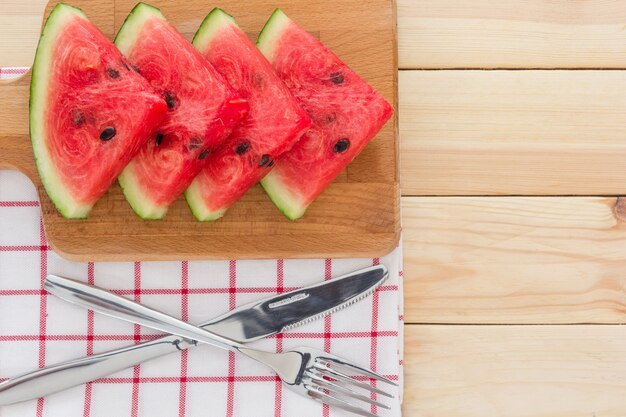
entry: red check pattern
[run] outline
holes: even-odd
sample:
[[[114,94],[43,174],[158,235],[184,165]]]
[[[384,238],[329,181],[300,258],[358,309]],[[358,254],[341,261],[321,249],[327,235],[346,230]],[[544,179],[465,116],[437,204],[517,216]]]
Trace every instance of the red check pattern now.
[[[348,259],[250,261],[246,260],[113,263],[72,263],[58,256],[48,245],[41,221],[34,187],[23,175],[11,171],[0,171],[0,380],[65,360],[101,352],[156,338],[155,332],[86,311],[61,301],[43,291],[41,282],[49,272],[80,279],[113,290],[117,293],[192,322],[201,322],[245,303],[340,275],[360,267],[382,263],[390,269],[391,277],[375,294],[333,315],[280,335],[253,343],[258,348],[281,351],[300,345],[316,347],[351,359],[401,383],[402,333],[402,291],[401,248],[380,259]],[[107,377],[40,399],[4,407],[0,411],[2,417],[25,416],[83,416],[87,417],[138,416],[319,417],[342,417],[348,414],[303,398],[286,389],[271,371],[247,358],[205,346],[200,346],[186,351],[176,352]],[[397,399],[390,412],[371,407],[382,416],[400,416],[400,405]],[[0,78],[8,76],[9,70],[0,68]]]

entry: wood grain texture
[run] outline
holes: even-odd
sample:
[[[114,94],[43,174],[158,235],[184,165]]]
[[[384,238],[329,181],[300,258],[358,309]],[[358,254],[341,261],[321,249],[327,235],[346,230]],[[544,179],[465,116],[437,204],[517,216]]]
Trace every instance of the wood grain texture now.
[[[41,26],[41,17],[48,0],[32,0],[28,1],[18,0],[0,0],[0,68],[5,67],[30,67],[33,61],[37,44],[39,37],[39,30]]]
[[[626,323],[626,203],[624,199],[593,197],[419,197],[403,197],[403,226],[405,294],[405,321],[411,323]]]
[[[394,248],[399,238],[399,201],[396,120],[391,120],[369,146],[311,206],[305,217],[296,222],[290,222],[275,208],[258,186],[253,189],[230,209],[222,220],[212,223],[195,222],[182,197],[177,201],[163,221],[142,221],[131,211],[117,184],[98,202],[87,220],[66,220],[57,213],[43,190],[35,169],[28,134],[28,89],[30,78],[28,74],[14,82],[2,82],[0,88],[0,168],[17,168],[29,176],[38,189],[47,237],[57,252],[73,260],[142,260],[240,258],[344,257],[381,256]],[[338,5],[330,0],[321,0],[312,5],[306,0],[295,0],[284,6],[284,11],[334,50],[392,103],[397,103],[397,70],[395,8],[392,0],[345,1]],[[113,37],[136,2],[127,0],[72,1],[85,11],[88,16],[109,38]],[[183,2],[151,1],[189,39],[213,6],[199,0]],[[242,3],[233,0],[221,3],[221,7],[236,17],[241,28],[255,38],[276,5],[275,1],[253,0]],[[52,9],[52,3],[46,8],[46,15]]]
[[[583,1],[561,0],[475,0],[470,2],[462,0],[398,0],[398,11],[400,68],[626,68],[626,28],[624,18],[626,14],[626,2],[609,0],[587,0]]]
[[[620,195],[626,190],[626,176],[621,168],[626,157],[626,94],[626,71],[402,71],[399,77],[402,185],[404,195]]]
[[[404,415],[408,417],[547,417],[621,417],[626,409],[626,326],[434,326],[407,326],[405,367],[406,387],[404,391]]]

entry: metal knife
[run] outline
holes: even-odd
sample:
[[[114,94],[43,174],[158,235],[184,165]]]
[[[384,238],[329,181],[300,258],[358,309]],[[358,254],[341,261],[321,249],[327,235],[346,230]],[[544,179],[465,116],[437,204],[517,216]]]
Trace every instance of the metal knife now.
[[[382,264],[360,270],[301,289],[281,294],[256,302],[241,306],[208,322],[201,324],[202,327],[227,338],[244,343],[279,333],[330,314],[364,298],[374,292],[388,277],[388,271]],[[179,337],[170,335],[151,341],[91,356],[52,365],[5,381],[0,384],[0,405],[6,405],[41,397],[101,378],[148,360],[191,347],[197,343]]]

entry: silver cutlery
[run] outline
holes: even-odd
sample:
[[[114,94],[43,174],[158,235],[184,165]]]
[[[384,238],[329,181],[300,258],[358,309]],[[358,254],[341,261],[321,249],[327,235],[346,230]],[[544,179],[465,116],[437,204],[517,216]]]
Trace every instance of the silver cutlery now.
[[[326,281],[296,290],[280,294],[241,306],[201,325],[204,328],[232,340],[244,343],[260,339],[276,333],[283,332],[341,309],[368,296],[388,278],[388,271],[383,265],[363,269]],[[103,353],[55,364],[10,379],[0,383],[0,406],[28,400],[52,394],[106,376],[149,360],[194,346],[195,342],[173,335],[169,335],[158,339]]]
[[[189,339],[243,354],[271,368],[280,378],[287,388],[301,395],[342,409],[359,415],[371,417],[377,415],[361,407],[366,404],[388,409],[386,405],[370,398],[370,392],[393,398],[386,391],[357,380],[353,376],[363,376],[392,385],[397,385],[385,377],[345,359],[320,350],[306,347],[300,347],[281,353],[277,353],[250,348],[233,340],[183,321],[97,287],[49,274],[44,283],[44,288],[51,293],[65,300],[103,314]]]

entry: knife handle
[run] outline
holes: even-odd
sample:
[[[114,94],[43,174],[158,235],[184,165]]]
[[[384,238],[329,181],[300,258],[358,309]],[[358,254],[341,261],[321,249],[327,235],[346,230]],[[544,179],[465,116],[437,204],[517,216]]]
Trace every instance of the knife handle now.
[[[136,345],[57,364],[9,379],[0,384],[0,406],[16,403],[48,395],[110,375],[151,359],[194,346],[178,336],[166,336],[161,338]],[[334,295],[341,294],[350,288],[353,296],[345,298],[344,302],[363,292],[365,288],[354,287],[356,282],[363,283],[374,271],[381,275],[376,280],[372,281],[370,287],[375,288],[375,284],[380,284],[388,274],[386,268],[381,265],[353,272],[330,281],[314,285],[267,299],[242,306],[201,325],[212,332],[243,343],[258,339],[280,331],[285,327],[300,324],[304,318],[311,319],[332,312],[340,304],[337,300],[331,309],[314,313],[296,304],[284,303],[284,300],[290,300],[304,292],[314,294],[318,287],[332,290]],[[272,303],[283,303],[288,307],[270,322],[260,313],[272,309]],[[344,281],[342,288],[335,288],[330,285]],[[294,315],[291,306],[295,307],[298,315]],[[316,301],[321,296],[317,294]],[[248,325],[242,326],[245,321]]]
[[[174,334],[191,340],[195,340],[227,350],[236,351],[244,346],[237,342],[178,319],[95,286],[51,274],[46,277],[43,286],[45,290],[58,297],[69,302],[108,316],[138,324],[170,334]]]
[[[128,368],[145,361],[189,347],[191,345],[178,336],[166,336],[155,340],[128,347],[53,365],[7,380],[0,384],[0,406],[11,404],[44,396],[70,388],[114,373]]]

